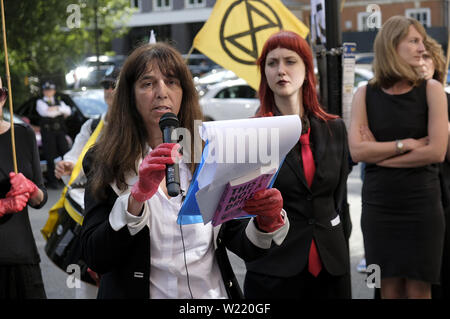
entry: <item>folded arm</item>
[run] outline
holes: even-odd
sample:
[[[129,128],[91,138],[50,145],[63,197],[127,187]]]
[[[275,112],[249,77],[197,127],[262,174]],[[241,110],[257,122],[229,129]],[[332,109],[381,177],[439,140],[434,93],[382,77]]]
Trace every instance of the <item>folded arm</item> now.
[[[375,163],[397,155],[395,141],[385,142],[378,142],[374,140],[364,139],[361,133],[362,127],[368,127],[368,122],[366,110],[365,95],[366,97],[366,85],[358,89],[354,95],[352,102],[352,107],[351,120],[349,132],[349,146],[351,157],[354,162],[358,162]]]
[[[409,152],[393,158],[387,159],[377,163],[377,165],[387,167],[398,167],[402,168],[413,167],[417,167],[444,161],[448,143],[448,127],[447,100],[442,85],[438,82],[430,79],[427,83],[428,122],[428,143],[413,149]]]
[[[375,163],[380,166],[391,167],[416,167],[443,161],[448,140],[447,127],[447,104],[442,86],[438,82],[429,80],[427,84],[427,99],[429,111],[428,118],[428,137],[417,139],[410,138],[401,140],[404,145],[402,154],[399,154],[396,145],[396,141],[378,142],[373,138],[368,127],[365,99],[366,87],[360,88],[355,94],[352,104],[352,118],[350,127],[349,140],[350,150],[353,161],[358,162]]]

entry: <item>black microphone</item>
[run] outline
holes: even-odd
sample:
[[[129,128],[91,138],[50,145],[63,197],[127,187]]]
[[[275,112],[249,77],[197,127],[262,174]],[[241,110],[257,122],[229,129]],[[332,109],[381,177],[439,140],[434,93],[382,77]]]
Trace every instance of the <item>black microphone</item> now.
[[[172,134],[173,130],[179,127],[179,122],[177,116],[173,113],[168,112],[164,114],[160,119],[159,124],[161,130],[163,134],[163,143],[177,143],[177,140],[172,140]],[[166,185],[169,196],[174,197],[178,196],[180,193],[180,188],[179,165],[177,164],[173,164],[169,165],[166,165]]]

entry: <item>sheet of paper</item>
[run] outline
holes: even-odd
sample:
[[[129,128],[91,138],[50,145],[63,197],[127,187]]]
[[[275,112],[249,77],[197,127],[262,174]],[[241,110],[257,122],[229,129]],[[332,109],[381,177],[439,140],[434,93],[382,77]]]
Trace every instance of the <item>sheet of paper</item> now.
[[[211,220],[218,203],[227,183],[231,180],[235,179],[261,167],[273,167],[278,168],[281,162],[287,154],[298,141],[301,133],[301,122],[299,116],[295,115],[257,118],[237,120],[205,122],[201,128],[200,135],[204,141],[208,140],[209,151],[206,155],[204,164],[198,175],[197,181],[199,188],[195,195],[197,202],[205,224]]]

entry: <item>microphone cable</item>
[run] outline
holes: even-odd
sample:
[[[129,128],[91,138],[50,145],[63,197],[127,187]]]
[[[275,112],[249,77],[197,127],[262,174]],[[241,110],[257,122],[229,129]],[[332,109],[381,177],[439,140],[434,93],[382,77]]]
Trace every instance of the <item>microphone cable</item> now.
[[[182,242],[183,250],[184,261],[186,273],[187,281],[187,283],[191,299],[194,299],[192,291],[190,285],[190,281],[188,268],[187,263],[186,250],[184,241],[184,237],[182,227],[182,223],[180,223],[180,229]],[[181,190],[182,198],[182,202],[184,202],[185,196],[186,198],[184,190]],[[183,216],[180,217],[183,218]]]

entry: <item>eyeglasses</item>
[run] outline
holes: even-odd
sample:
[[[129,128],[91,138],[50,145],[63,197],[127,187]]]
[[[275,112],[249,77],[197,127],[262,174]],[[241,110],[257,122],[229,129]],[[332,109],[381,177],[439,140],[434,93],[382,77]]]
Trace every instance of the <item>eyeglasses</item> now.
[[[102,82],[102,87],[106,90],[112,88],[110,89],[115,89],[116,85],[116,83],[111,81],[106,81],[108,82]]]
[[[8,89],[6,87],[2,87],[1,89],[0,87],[0,102],[1,102],[5,101],[8,96]]]

